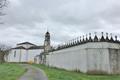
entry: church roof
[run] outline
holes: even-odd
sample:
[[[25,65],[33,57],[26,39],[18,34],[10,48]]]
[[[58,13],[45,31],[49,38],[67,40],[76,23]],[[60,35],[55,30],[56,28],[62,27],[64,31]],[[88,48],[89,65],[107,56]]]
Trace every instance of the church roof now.
[[[22,42],[24,43],[20,43],[16,45],[21,45],[25,44],[36,45],[29,42]]]
[[[44,49],[44,46],[33,46],[29,48],[26,48],[22,46],[18,46],[20,47],[11,48],[14,49],[28,49],[26,50],[35,49]]]
[[[14,49],[27,49],[22,46],[18,46],[20,47],[11,48]]]
[[[44,49],[44,46],[33,46],[31,47],[27,49]]]
[[[44,49],[44,46],[38,46],[29,42],[25,42],[17,44],[17,47],[11,49],[23,49],[27,50],[34,49]],[[23,46],[23,44],[28,44],[32,46],[27,48]]]

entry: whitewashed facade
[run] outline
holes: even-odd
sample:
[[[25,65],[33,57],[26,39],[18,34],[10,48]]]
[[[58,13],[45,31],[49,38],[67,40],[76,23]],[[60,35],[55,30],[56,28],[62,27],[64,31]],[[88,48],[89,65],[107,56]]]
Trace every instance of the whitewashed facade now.
[[[6,59],[8,59],[5,61],[10,62],[35,62],[35,56],[40,55],[40,53],[44,50],[43,47],[44,46],[38,46],[28,42],[24,42],[24,43],[17,44],[17,46],[16,47],[11,49]]]
[[[62,68],[68,70],[79,71],[84,73],[103,74],[101,73],[106,74],[120,74],[120,44],[116,43],[100,42],[91,42],[84,44],[67,48],[60,50],[54,51],[49,53],[49,55],[46,55],[46,65],[48,65],[52,67]]]
[[[95,34],[94,38],[91,37],[91,33],[89,34],[89,38],[83,36],[83,38],[78,39],[78,38],[68,42],[61,45],[60,45],[54,49],[50,46],[50,33],[48,32],[46,32],[45,37],[44,46],[38,46],[28,42],[17,44],[17,47],[12,49],[9,54],[7,58],[7,61],[10,62],[33,62],[39,64],[39,63],[49,65],[47,66],[61,68],[63,69],[75,71],[79,71],[84,73],[97,74],[120,74],[120,41],[118,40],[116,35],[114,40],[112,36],[111,37],[110,39],[107,32],[105,37],[104,35],[103,37],[103,33],[102,31],[102,35],[100,38]]]

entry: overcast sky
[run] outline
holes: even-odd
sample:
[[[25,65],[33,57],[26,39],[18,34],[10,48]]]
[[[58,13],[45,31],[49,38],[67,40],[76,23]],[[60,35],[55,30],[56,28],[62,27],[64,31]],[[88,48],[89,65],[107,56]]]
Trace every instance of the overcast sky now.
[[[90,32],[102,32],[100,31],[106,32],[113,33],[117,34],[120,33],[120,1],[118,0],[10,0],[9,3],[8,7],[4,9],[4,11],[7,15],[3,17],[2,16],[2,21],[6,23],[2,24],[0,24],[0,42],[8,43],[9,44],[14,45],[17,43],[27,41],[40,45],[42,45],[44,40],[44,35],[47,30],[48,29],[51,34],[52,43],[53,45],[58,43],[66,41],[74,38],[78,36],[86,34]]]

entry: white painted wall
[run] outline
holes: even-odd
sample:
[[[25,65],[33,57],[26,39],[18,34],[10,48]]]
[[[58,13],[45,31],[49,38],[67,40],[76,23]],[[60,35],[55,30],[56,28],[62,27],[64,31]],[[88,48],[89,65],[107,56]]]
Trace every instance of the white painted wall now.
[[[69,70],[78,70],[85,73],[100,73],[102,72],[111,74],[112,73],[114,74],[113,71],[111,67],[112,67],[114,66],[109,64],[113,63],[114,65],[114,61],[110,63],[110,55],[111,57],[110,52],[111,52],[110,49],[115,49],[119,50],[120,48],[120,44],[104,42],[96,42],[92,43],[88,43],[81,45],[79,45],[74,47],[63,49],[58,51],[50,52],[48,56],[47,54],[46,61],[46,65],[48,65],[54,67],[61,68]],[[120,51],[117,53],[120,54]],[[120,60],[117,62],[120,63]],[[115,52],[111,53],[111,54],[115,54],[113,53]],[[112,57],[114,57],[113,55]],[[120,73],[120,70],[119,71]]]
[[[35,59],[34,63],[36,64],[40,64],[40,55],[37,55],[36,57],[35,55]]]
[[[12,49],[9,54],[8,57],[8,62],[25,62],[26,60],[26,50],[22,49]]]
[[[28,58],[28,62],[34,62],[35,57],[38,55],[40,55],[40,53],[44,50],[42,49],[34,49],[32,50],[28,50],[28,55],[29,53]]]
[[[41,51],[43,51],[43,49],[34,49],[30,50],[20,49],[12,49],[9,54],[8,57],[8,61],[6,62],[34,62],[34,60],[35,56],[40,55]],[[16,57],[15,54],[15,50],[16,52]]]

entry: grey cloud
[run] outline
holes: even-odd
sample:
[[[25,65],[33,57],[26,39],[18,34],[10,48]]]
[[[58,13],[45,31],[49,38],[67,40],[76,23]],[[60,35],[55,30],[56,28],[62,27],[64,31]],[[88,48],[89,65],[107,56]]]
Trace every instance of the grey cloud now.
[[[81,1],[80,2],[78,1],[74,1],[76,2],[72,4],[68,4],[68,6],[66,3],[65,7],[61,7],[63,8],[61,9],[62,8],[58,9],[57,13],[55,13],[51,16],[52,20],[57,22],[60,23],[61,23],[68,26],[70,25],[79,26],[80,28],[80,25],[83,29],[81,30],[97,29],[99,29],[103,27],[99,24],[102,24],[98,22],[100,22],[99,19],[101,16],[102,18],[105,16],[101,15],[102,13],[105,14],[105,12],[113,13],[111,12],[114,12],[110,10],[112,7],[113,9],[111,10],[115,10],[114,9],[113,7],[115,7],[116,10],[116,5],[116,4],[119,5],[120,4],[119,0],[117,4],[116,2],[115,4],[115,0],[113,4],[113,0],[109,0],[108,2],[108,0],[104,1],[103,0],[99,1],[92,0],[88,1],[84,0],[86,1],[83,1],[83,3],[86,3],[83,5],[80,5]],[[104,15],[106,16],[110,17],[108,18],[114,17],[112,16]],[[119,6],[117,6],[117,8],[120,8]],[[90,4],[88,5],[84,5],[87,4]],[[117,13],[119,16],[118,12]],[[113,15],[115,15],[114,13]],[[116,18],[115,19],[116,21]]]
[[[16,44],[14,43],[25,41],[29,41],[38,44],[43,44],[44,39],[44,35],[47,30],[47,26],[48,27],[50,32],[51,32],[52,44],[56,44],[72,39],[76,37],[90,32],[101,31],[112,32],[114,33],[115,31],[119,33],[120,31],[118,28],[120,26],[119,22],[120,22],[120,14],[119,10],[120,6],[120,1],[116,0],[10,0],[11,2],[9,5],[8,9],[5,9],[6,14],[7,14],[3,19],[5,23],[5,24],[0,26],[0,28],[3,30],[0,30],[0,37],[2,37],[1,41],[7,40],[5,41],[10,42],[12,43],[10,44]]]

